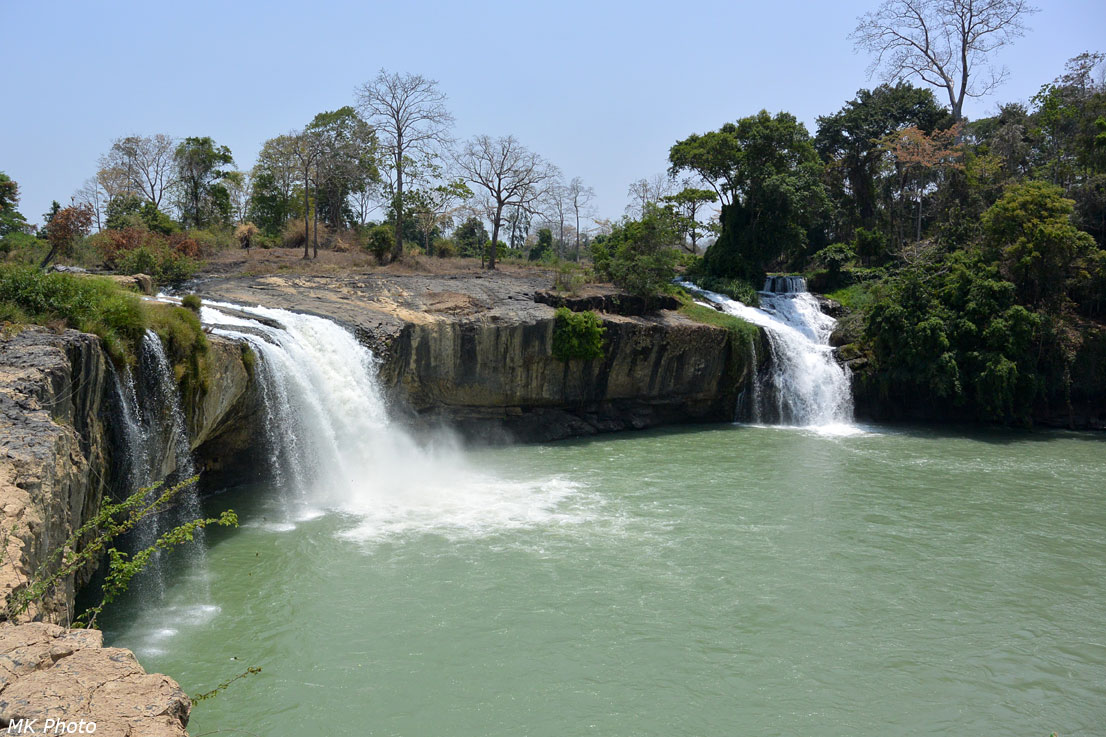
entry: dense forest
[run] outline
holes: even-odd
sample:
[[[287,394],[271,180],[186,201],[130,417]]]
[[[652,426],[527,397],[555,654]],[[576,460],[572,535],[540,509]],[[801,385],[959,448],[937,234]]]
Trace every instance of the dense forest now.
[[[210,137],[126,136],[111,143],[96,172],[64,207],[56,201],[39,228],[18,213],[18,185],[0,172],[0,251],[7,262],[45,266],[56,261],[125,273],[151,273],[160,283],[183,283],[214,253],[230,248],[302,248],[306,260],[323,250],[360,251],[382,264],[416,255],[473,258],[491,269],[503,258],[556,266],[558,287],[572,289],[587,281],[609,281],[637,295],[667,290],[678,272],[751,303],[766,273],[802,273],[813,291],[828,293],[848,310],[835,338],[870,392],[907,411],[923,406],[933,416],[1022,424],[1061,413],[1106,389],[1103,314],[1106,303],[1106,54],[1087,52],[1074,57],[1030,101],[1001,104],[992,116],[971,121],[962,115],[964,98],[993,91],[1002,74],[984,65],[988,53],[1020,36],[1028,5],[1007,1],[987,6],[1006,15],[983,18],[920,17],[921,26],[902,28],[894,1],[861,18],[853,40],[874,55],[888,81],[859,91],[838,110],[818,117],[814,133],[790,113],[762,111],[676,141],[668,153],[668,172],[630,184],[626,213],[619,221],[597,217],[592,190],[508,136],[453,141],[445,96],[432,79],[384,71],[355,91],[355,104],[320,113],[301,129],[265,141],[253,169],[238,171],[231,151]],[[886,42],[888,27],[903,37],[962,20],[963,64],[952,54]]]

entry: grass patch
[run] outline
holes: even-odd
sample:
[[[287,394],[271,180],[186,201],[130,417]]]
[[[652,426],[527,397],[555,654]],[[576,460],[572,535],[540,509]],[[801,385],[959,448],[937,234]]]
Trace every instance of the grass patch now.
[[[147,327],[147,315],[141,300],[133,293],[123,289],[110,280],[62,273],[45,273],[34,266],[0,266],[0,319],[14,323],[68,327],[99,336],[112,359],[121,363],[131,363]]]
[[[850,311],[856,312],[864,310],[873,304],[875,300],[875,296],[873,292],[876,282],[869,281],[854,284],[828,293],[825,296],[838,302]]]
[[[697,304],[692,297],[685,291],[681,290],[677,297],[681,303],[678,313],[696,322],[723,328],[735,333],[742,342],[755,340],[759,334],[759,328],[755,325],[735,316],[720,311],[710,307]]]
[[[145,301],[109,279],[61,273],[45,273],[36,267],[0,264],[0,320],[15,325],[37,324],[55,328],[71,328],[99,336],[106,351],[117,365],[134,365],[146,329],[152,329],[164,342],[182,391],[206,391],[209,385],[208,344],[197,315],[190,310],[170,305]]]

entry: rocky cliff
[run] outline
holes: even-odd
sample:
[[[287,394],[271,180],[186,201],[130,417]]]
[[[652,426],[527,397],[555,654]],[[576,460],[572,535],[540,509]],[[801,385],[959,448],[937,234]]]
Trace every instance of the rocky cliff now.
[[[379,376],[392,391],[395,407],[418,425],[446,424],[461,429],[466,438],[493,442],[503,440],[544,440],[676,422],[732,420],[738,392],[750,374],[748,347],[735,345],[741,338],[725,329],[695,322],[669,309],[639,316],[600,312],[606,330],[603,359],[561,362],[551,356],[555,308],[548,303],[549,276],[522,272],[433,276],[415,275],[268,276],[217,280],[199,286],[204,298],[305,312],[331,318],[354,330],[379,358]],[[620,303],[609,294],[598,293],[574,301],[585,307]]]
[[[130,650],[102,647],[102,634],[95,630],[70,630],[46,623],[12,624],[0,624],[0,728],[22,734],[95,734],[101,737],[185,737],[191,702],[173,679],[157,674],[146,674]]]
[[[0,568],[0,595],[4,596],[29,579],[50,554],[97,511],[105,493],[125,494],[128,490],[114,488],[113,473],[123,452],[112,426],[118,422],[116,384],[111,364],[97,337],[68,330],[59,333],[32,327],[0,340],[0,509],[4,516],[0,539],[4,555]],[[212,338],[208,354],[209,387],[184,398],[192,447],[216,449],[200,455],[215,460],[234,450],[233,431],[252,410],[253,393],[239,344]],[[49,592],[42,607],[28,613],[26,618],[66,623],[72,616],[74,588],[83,581],[70,579]]]

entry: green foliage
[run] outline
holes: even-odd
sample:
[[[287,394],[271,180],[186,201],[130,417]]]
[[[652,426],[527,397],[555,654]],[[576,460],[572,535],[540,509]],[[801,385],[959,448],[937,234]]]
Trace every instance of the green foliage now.
[[[28,266],[5,266],[0,266],[0,303],[9,319],[45,324],[61,320],[68,327],[98,335],[114,360],[129,362],[147,327],[146,311],[136,295],[121,288],[109,280],[84,277],[61,273],[46,273]]]
[[[230,214],[230,204],[229,193],[221,181],[229,171],[223,167],[232,166],[234,162],[229,147],[215,145],[211,137],[188,137],[181,141],[174,154],[179,183],[181,219],[185,227],[201,228],[214,223],[228,222]]]
[[[25,218],[17,209],[19,201],[19,185],[3,172],[0,172],[0,239],[4,239],[13,234],[23,233],[27,226]]]
[[[1034,401],[1057,383],[1051,367],[1038,359],[1052,342],[1045,332],[1049,319],[1018,304],[1015,285],[1002,279],[998,267],[959,253],[945,269],[931,272],[921,269],[907,270],[889,280],[870,309],[866,328],[884,390],[896,396],[945,399],[968,414],[987,421],[1029,423]]]
[[[667,289],[675,275],[678,252],[672,247],[679,242],[679,232],[671,211],[648,204],[641,220],[625,219],[612,228],[612,232],[604,238],[597,238],[592,245],[593,264],[597,276],[608,279],[621,289],[635,295],[650,296]]]
[[[482,250],[490,239],[489,235],[482,221],[475,217],[470,217],[457,227],[452,237],[462,257],[480,257]]]
[[[755,325],[739,318],[708,306],[697,304],[692,296],[681,290],[677,295],[681,305],[678,310],[679,313],[697,322],[724,328],[734,333],[737,338],[736,343],[743,345],[758,338],[759,328]]]
[[[982,223],[986,243],[992,256],[1001,261],[1004,275],[1012,281],[1017,289],[1020,301],[1031,306],[1044,306],[1053,311],[1058,310],[1066,299],[1080,265],[1096,251],[1093,239],[1089,234],[1077,230],[1070,222],[1075,202],[1063,197],[1059,187],[1038,180],[1010,186],[1000,199],[983,214]]]
[[[606,328],[602,326],[602,321],[596,313],[590,311],[577,313],[573,312],[566,307],[556,309],[552,345],[552,352],[555,359],[564,362],[575,359],[588,360],[603,358],[603,338]]]
[[[191,396],[198,392],[206,392],[210,387],[209,345],[197,313],[185,308],[161,303],[147,303],[146,308],[149,326],[159,337],[165,346],[167,355],[174,369],[176,379],[184,396]]]
[[[718,134],[709,134],[718,139],[718,144],[698,153],[710,157],[710,165],[694,164],[689,151],[704,144],[705,137],[678,142],[671,150],[672,171],[688,168],[698,171],[728,194],[728,201],[722,208],[720,237],[704,254],[708,270],[713,275],[761,281],[769,265],[783,263],[798,265],[805,260],[810,231],[816,227],[830,204],[822,182],[823,168],[806,128],[787,112],[773,116],[762,112],[724,126]]]
[[[538,231],[536,244],[530,250],[528,256],[528,260],[533,261],[539,261],[549,256],[553,256],[553,240],[552,231],[548,228],[542,228]]]
[[[824,267],[828,270],[832,278],[836,280],[845,266],[855,260],[856,252],[851,244],[834,243],[815,253],[812,260],[814,264]]]
[[[72,623],[72,627],[93,627],[101,611],[124,592],[132,579],[146,566],[157,551],[167,551],[193,540],[196,531],[209,525],[238,526],[237,515],[229,509],[216,518],[196,519],[165,532],[153,545],[130,556],[111,546],[116,539],[135,528],[141,520],[164,511],[171,506],[175,496],[197,480],[192,478],[168,489],[160,490],[160,485],[139,490],[119,502],[104,501],[97,513],[60,545],[55,548],[30,578],[27,585],[10,594],[5,603],[4,617],[10,622],[38,605],[57,588],[79,571],[107,555],[109,563],[100,602],[83,613]]]
[[[568,292],[575,295],[579,290],[587,281],[587,275],[586,270],[574,263],[566,261],[561,261],[556,264],[556,272],[554,278],[554,290],[559,291]]]
[[[201,298],[195,294],[188,294],[183,297],[181,301],[182,306],[187,309],[198,315],[201,309],[202,303]]]
[[[386,224],[382,224],[371,227],[366,234],[366,247],[376,258],[379,263],[383,263],[393,249],[394,232],[392,227]]]
[[[703,289],[723,295],[753,307],[759,307],[759,297],[757,289],[753,284],[744,279],[713,276],[707,273],[703,260],[699,259],[685,270],[684,277]]]

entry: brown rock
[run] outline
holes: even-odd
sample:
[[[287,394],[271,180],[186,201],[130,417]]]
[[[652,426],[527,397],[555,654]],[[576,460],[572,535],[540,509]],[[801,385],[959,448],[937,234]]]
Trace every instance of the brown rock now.
[[[47,718],[76,722],[82,720],[96,722],[96,735],[159,737],[185,737],[191,703],[175,681],[163,675],[146,674],[131,652],[120,648],[102,648],[102,633],[92,630],[71,630],[45,623],[14,624],[0,624],[0,724],[26,719],[39,719],[39,729]]]

